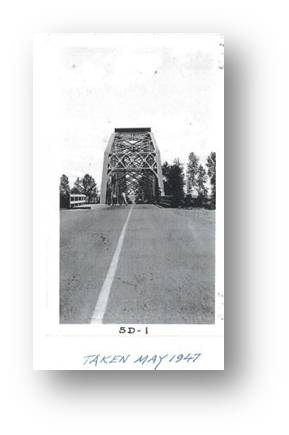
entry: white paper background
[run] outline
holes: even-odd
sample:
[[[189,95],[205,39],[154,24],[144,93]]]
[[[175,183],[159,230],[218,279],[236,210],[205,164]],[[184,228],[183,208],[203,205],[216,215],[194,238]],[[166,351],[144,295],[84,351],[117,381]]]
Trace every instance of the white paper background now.
[[[224,206],[224,167],[223,105],[224,101],[223,72],[219,70],[218,64],[223,62],[222,49],[218,45],[223,42],[223,36],[214,34],[198,35],[109,34],[57,35],[35,35],[34,44],[33,71],[34,75],[33,92],[33,117],[34,176],[33,193],[34,209],[33,213],[34,223],[33,245],[34,253],[34,321],[33,326],[34,340],[33,369],[46,369],[87,370],[87,365],[83,365],[84,357],[89,354],[111,355],[129,353],[133,354],[126,364],[118,364],[108,368],[121,370],[153,369],[152,365],[137,365],[132,363],[139,355],[148,354],[152,357],[157,354],[165,355],[203,353],[196,363],[161,364],[158,369],[215,370],[222,370],[224,366],[223,323],[224,282],[223,277],[224,264],[223,260],[224,228],[223,210]],[[106,47],[127,52],[152,49],[169,53],[182,52],[192,57],[196,51],[200,55],[212,55],[215,73],[205,80],[211,88],[211,102],[207,101],[214,122],[207,122],[214,125],[214,135],[208,131],[206,137],[218,157],[217,190],[218,201],[216,213],[216,238],[215,323],[211,325],[149,325],[149,333],[146,337],[140,336],[118,335],[118,326],[104,325],[59,325],[59,207],[58,188],[62,156],[68,167],[70,148],[64,152],[63,145],[65,138],[63,124],[76,124],[62,107],[63,87],[69,87],[70,83],[65,81],[62,75],[68,75],[63,66],[63,55],[73,47],[87,47],[91,50],[102,50]],[[94,134],[94,151],[92,159],[99,160],[99,167],[103,166],[102,157],[105,147],[99,147],[98,136]],[[145,111],[144,116],[159,127],[160,133],[167,129],[171,131],[162,118],[159,126],[153,115]],[[129,113],[126,114],[127,121],[122,124],[122,111],[119,116],[115,115],[114,125],[129,125]],[[187,139],[181,131],[178,153],[184,153],[181,144]],[[184,88],[183,93],[191,91],[185,99],[194,98],[194,90]],[[78,153],[81,157],[84,153],[80,141]],[[163,100],[159,105],[159,112],[162,112]],[[100,105],[94,115],[98,116]],[[132,91],[132,101],[136,95]],[[185,110],[183,117],[189,116]],[[134,115],[131,122],[136,122]],[[107,338],[101,340],[102,335]]]
[[[138,2],[48,1],[3,2],[0,15],[1,27],[1,145],[2,191],[8,183],[14,193],[25,193],[10,201],[1,214],[2,245],[1,316],[2,348],[1,370],[2,406],[1,431],[10,434],[22,432],[49,434],[73,434],[96,431],[136,433],[163,432],[169,434],[192,431],[203,434],[283,433],[288,431],[287,406],[288,378],[288,188],[288,34],[286,2],[218,1]],[[32,214],[31,194],[32,190],[32,32],[53,32],[57,31],[81,32],[98,31],[154,31],[223,32],[226,38],[226,173],[226,366],[225,372],[159,372],[111,373],[92,372],[32,373],[32,254],[31,250]]]

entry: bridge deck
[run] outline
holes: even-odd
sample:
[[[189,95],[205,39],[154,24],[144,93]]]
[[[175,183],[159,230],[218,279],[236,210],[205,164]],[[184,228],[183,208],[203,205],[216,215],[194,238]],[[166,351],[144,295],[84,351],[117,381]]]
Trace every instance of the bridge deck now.
[[[215,228],[213,211],[195,209],[191,210],[164,209],[151,205],[134,205],[130,215],[119,252],[115,252],[122,232],[132,206],[111,208],[107,207],[88,210],[61,210],[61,231],[60,310],[60,322],[65,323],[89,323],[99,302],[99,295],[105,284],[108,300],[102,319],[103,323],[212,323],[214,319],[214,232]],[[116,262],[113,275],[107,281],[107,274],[112,272],[112,259]]]

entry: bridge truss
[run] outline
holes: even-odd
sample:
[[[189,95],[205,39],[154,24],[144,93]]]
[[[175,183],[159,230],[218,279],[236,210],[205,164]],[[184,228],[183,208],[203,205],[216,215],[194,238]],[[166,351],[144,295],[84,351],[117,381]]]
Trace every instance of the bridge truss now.
[[[111,136],[104,154],[102,181],[100,203],[104,204],[111,203],[115,197],[117,202],[121,202],[121,196],[124,191],[128,197],[132,196],[136,201],[147,202],[152,202],[157,201],[159,197],[164,195],[163,179],[161,166],[160,153],[150,128],[117,128]]]

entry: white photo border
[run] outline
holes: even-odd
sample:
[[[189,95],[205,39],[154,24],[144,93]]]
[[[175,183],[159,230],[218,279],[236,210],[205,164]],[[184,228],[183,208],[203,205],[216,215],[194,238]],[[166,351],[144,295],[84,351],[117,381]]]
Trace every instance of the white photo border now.
[[[82,47],[121,46],[125,44],[141,45],[190,44],[191,38],[212,38],[219,42],[223,42],[223,36],[219,34],[179,34],[35,34],[34,43],[33,129],[34,143],[33,172],[34,181],[33,196],[34,269],[33,273],[34,285],[33,308],[34,324],[34,369],[69,370],[105,369],[110,370],[153,370],[156,366],[134,363],[138,355],[151,355],[166,354],[170,355],[156,369],[161,370],[224,370],[224,89],[223,80],[219,83],[217,96],[220,107],[218,118],[219,131],[216,140],[217,168],[217,196],[215,262],[215,323],[207,325],[199,324],[157,324],[141,325],[99,324],[68,325],[59,323],[59,198],[58,194],[59,174],[59,163],[57,158],[62,136],[62,129],[58,111],[60,104],[58,100],[60,81],[54,68],[61,55],[61,50],[65,47],[77,46]],[[115,362],[111,364],[90,364],[84,359],[88,355],[116,355],[130,355],[127,362]],[[202,355],[195,363],[168,361],[175,355],[187,353]],[[119,335],[119,326],[129,326],[141,331],[138,335]],[[144,331],[146,327],[150,328],[148,334]]]

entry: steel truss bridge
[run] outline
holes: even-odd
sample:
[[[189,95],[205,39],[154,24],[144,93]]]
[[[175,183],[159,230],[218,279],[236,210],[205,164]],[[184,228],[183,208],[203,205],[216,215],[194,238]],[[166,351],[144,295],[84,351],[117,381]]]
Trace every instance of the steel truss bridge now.
[[[111,136],[105,151],[104,156],[100,203],[105,204],[111,204],[114,198],[120,203],[123,192],[129,197],[131,196],[135,201],[147,202],[149,203],[158,201],[159,197],[164,195],[164,189],[160,153],[153,135],[150,128],[116,128],[114,132]]]

